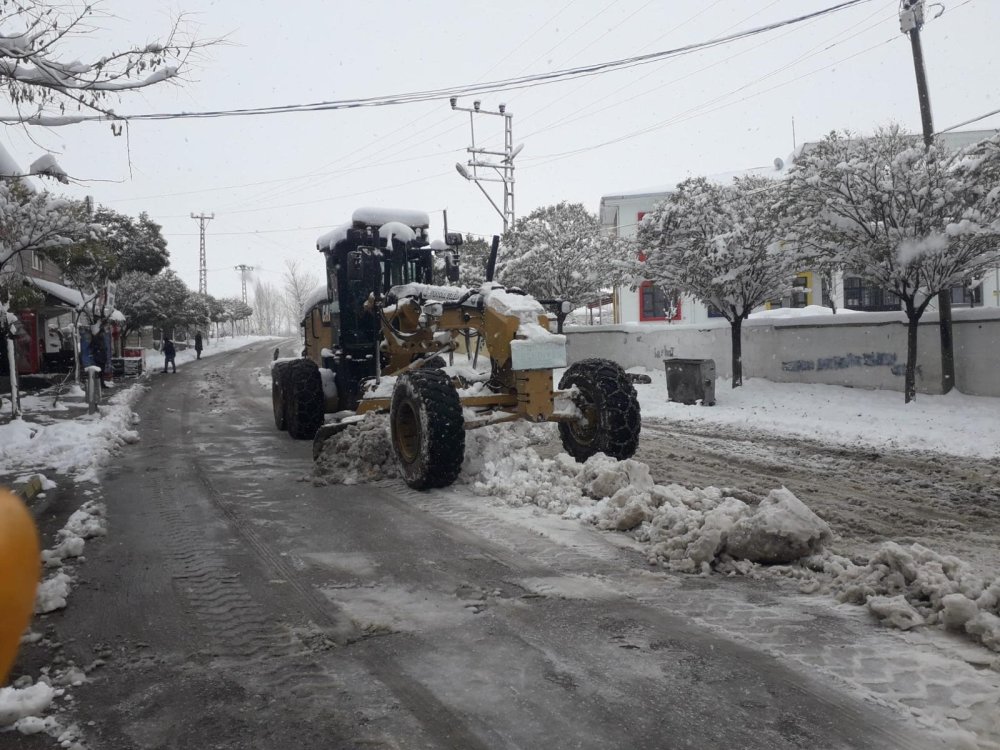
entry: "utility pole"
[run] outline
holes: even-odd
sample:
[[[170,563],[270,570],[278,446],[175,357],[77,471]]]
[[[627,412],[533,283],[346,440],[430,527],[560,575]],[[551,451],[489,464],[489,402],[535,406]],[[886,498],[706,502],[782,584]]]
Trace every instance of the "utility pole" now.
[[[196,214],[191,212],[191,218],[199,220],[200,235],[199,274],[199,293],[203,294],[207,294],[207,269],[206,258],[205,235],[205,230],[207,222],[214,219],[214,213],[210,214]]]
[[[247,289],[246,282],[248,273],[253,271],[255,267],[243,264],[238,265],[234,269],[241,272],[242,300],[245,305],[247,302]]]
[[[471,109],[457,106],[457,97],[450,97],[451,110],[468,112],[470,117],[471,145],[466,149],[470,156],[466,164],[456,163],[456,169],[465,179],[474,182],[503,220],[504,233],[513,227],[515,215],[514,192],[514,159],[524,146],[513,147],[512,120],[513,114],[507,111],[506,105],[501,103],[496,111],[482,109],[481,101],[475,100]],[[504,146],[502,151],[485,149],[476,145],[475,128],[475,115],[492,115],[504,118]],[[483,182],[494,182],[503,184],[503,208],[501,209],[484,187]],[[500,163],[488,160],[489,156],[500,157]],[[497,176],[490,175],[488,170],[493,170]],[[486,174],[480,174],[481,170],[486,170]]]
[[[912,51],[925,147],[929,149],[932,145],[934,132],[928,85],[926,75],[920,33],[925,21],[924,0],[901,0],[899,14],[901,31],[909,36]],[[939,332],[940,336],[942,377],[942,393],[949,393],[955,385],[954,346],[952,328],[951,289],[938,292]]]

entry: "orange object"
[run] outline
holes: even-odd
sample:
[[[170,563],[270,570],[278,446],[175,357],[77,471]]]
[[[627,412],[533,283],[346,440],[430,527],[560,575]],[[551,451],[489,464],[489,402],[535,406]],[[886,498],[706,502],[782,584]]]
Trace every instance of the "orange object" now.
[[[40,573],[40,555],[37,530],[29,512],[21,500],[7,490],[0,489],[0,595],[0,686],[5,682],[16,655],[20,639],[31,619]]]

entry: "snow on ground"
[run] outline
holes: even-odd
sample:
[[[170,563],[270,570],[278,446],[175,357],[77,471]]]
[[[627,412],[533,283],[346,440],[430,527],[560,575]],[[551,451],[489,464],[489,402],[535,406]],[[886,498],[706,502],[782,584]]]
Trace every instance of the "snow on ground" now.
[[[605,530],[626,532],[643,545],[650,562],[674,571],[705,574],[718,573],[790,578],[806,593],[826,592],[841,602],[863,605],[883,623],[905,629],[927,624],[963,634],[994,651],[1000,651],[1000,577],[993,580],[979,576],[963,561],[916,544],[885,543],[868,559],[850,559],[830,549],[834,538],[828,525],[787,489],[776,488],[760,501],[732,489],[655,484],[648,465],[635,460],[616,461],[599,453],[580,465],[565,453],[544,459],[534,447],[552,440],[554,426],[521,423],[484,428],[466,433],[466,456],[459,482],[470,485],[475,493],[515,506],[534,505],[564,517],[579,519]],[[386,415],[369,414],[363,422],[350,426],[327,441],[315,469],[317,481],[349,483],[397,476]],[[699,412],[713,411],[708,407],[684,407]],[[918,437],[902,431],[904,441]]]
[[[967,396],[956,391],[944,396],[919,394],[914,402],[906,405],[901,392],[847,388],[830,385],[778,383],[756,378],[744,380],[744,386],[734,389],[728,379],[716,382],[716,405],[710,407],[690,406],[668,401],[665,372],[633,368],[631,372],[640,372],[650,376],[653,383],[636,385],[644,420],[662,420],[733,426],[753,434],[768,433],[784,436],[799,436],[828,443],[853,447],[865,446],[879,450],[923,450],[950,455],[1000,459],[1000,398]]]

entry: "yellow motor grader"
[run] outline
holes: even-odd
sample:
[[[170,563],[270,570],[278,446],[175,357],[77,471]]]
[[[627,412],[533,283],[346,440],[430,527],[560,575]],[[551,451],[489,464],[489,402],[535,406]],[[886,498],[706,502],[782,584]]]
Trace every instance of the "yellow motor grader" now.
[[[322,450],[322,441],[372,412],[388,412],[393,448],[406,484],[417,489],[448,486],[458,477],[464,458],[465,430],[506,421],[557,422],[564,448],[580,462],[601,451],[620,460],[634,455],[640,431],[640,411],[634,387],[620,366],[606,359],[588,359],[573,364],[563,374],[557,392],[553,387],[553,368],[566,367],[566,338],[549,330],[550,314],[537,300],[521,291],[488,281],[478,289],[432,284],[436,257],[450,283],[458,282],[461,234],[447,234],[445,241],[427,242],[428,216],[418,211],[366,208],[355,211],[350,222],[319,237],[317,247],[326,257],[326,284],[305,305],[302,321],[304,345],[302,357],[272,362],[272,396],[275,425],[297,439],[314,439],[314,456]],[[490,369],[448,364],[463,347],[460,357],[477,363],[481,349]],[[492,268],[499,238],[494,239]]]

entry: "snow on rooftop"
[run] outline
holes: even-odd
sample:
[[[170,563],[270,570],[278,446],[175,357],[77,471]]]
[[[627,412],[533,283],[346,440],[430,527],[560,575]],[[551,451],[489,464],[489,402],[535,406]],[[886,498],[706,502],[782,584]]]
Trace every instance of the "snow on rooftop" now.
[[[44,292],[53,296],[67,304],[77,307],[84,303],[87,299],[81,291],[63,285],[58,283],[34,277],[28,276],[28,280]]]
[[[428,213],[422,211],[407,209],[368,207],[356,209],[352,215],[352,223],[360,223],[370,226],[379,226],[391,222],[399,222],[411,228],[429,228],[430,221]]]

